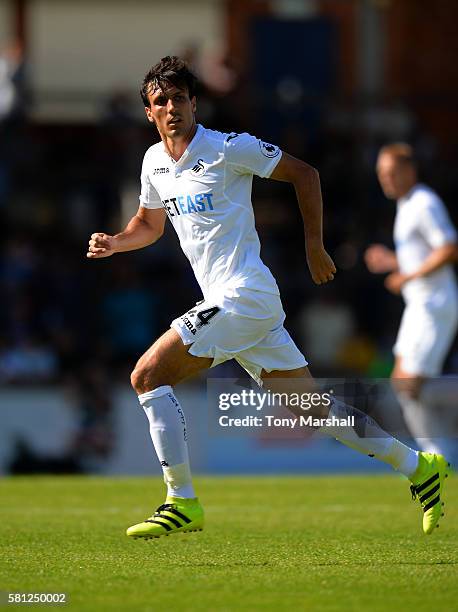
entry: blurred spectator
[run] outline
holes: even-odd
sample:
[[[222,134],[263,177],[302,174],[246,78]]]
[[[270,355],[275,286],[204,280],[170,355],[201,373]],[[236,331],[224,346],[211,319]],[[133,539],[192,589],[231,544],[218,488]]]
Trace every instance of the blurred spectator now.
[[[130,260],[126,259],[113,269],[113,279],[102,302],[101,319],[101,325],[106,343],[114,358],[115,363],[129,360],[133,364],[158,335],[157,320],[157,300],[134,266],[129,265]]]
[[[2,123],[12,119],[22,110],[22,101],[20,95],[20,91],[22,87],[23,73],[23,50],[19,40],[8,45],[0,54],[0,128]]]
[[[105,368],[102,364],[96,362],[91,359],[86,365],[79,370],[78,375],[73,381],[72,390],[73,401],[78,414],[79,427],[72,444],[70,453],[74,456],[83,471],[95,471],[109,456],[113,450],[115,442],[114,429],[113,407],[110,392],[112,386]]]
[[[331,368],[338,365],[338,360],[344,348],[354,333],[355,329],[355,321],[351,310],[347,305],[328,294],[325,298],[315,299],[304,307],[299,316],[299,330],[302,340],[302,345],[310,362],[318,368],[323,367]]]
[[[23,236],[9,237],[4,247],[2,257],[0,261],[0,281],[3,290],[11,292],[21,288],[26,283],[32,280],[39,264],[39,256],[34,246],[32,237]]]
[[[24,98],[23,94],[24,84],[24,66],[22,45],[17,41],[9,44],[0,53],[0,210],[5,206],[7,197],[10,192],[13,168],[12,150],[14,146],[14,138],[17,126],[24,113]]]
[[[58,362],[56,354],[53,348],[41,342],[33,336],[29,336],[27,339],[19,343],[4,347],[0,352],[0,383],[13,383],[24,384],[49,382],[53,382],[57,379],[58,371]]]
[[[230,95],[234,90],[237,84],[237,75],[234,69],[229,64],[228,57],[223,48],[212,48],[203,51],[200,63],[200,67],[199,71],[200,77],[203,83],[212,94],[221,98]]]

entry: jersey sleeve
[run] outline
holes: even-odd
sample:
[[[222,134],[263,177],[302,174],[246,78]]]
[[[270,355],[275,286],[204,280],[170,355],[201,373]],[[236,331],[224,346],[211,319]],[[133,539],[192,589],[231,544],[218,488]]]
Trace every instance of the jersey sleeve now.
[[[142,164],[141,179],[141,192],[139,197],[140,205],[146,208],[151,209],[155,209],[162,208],[162,204],[161,199],[156,189],[152,184],[150,179],[148,175],[147,169],[148,163],[147,155],[146,153]]]
[[[246,174],[256,175],[263,178],[268,178],[276,167],[282,156],[282,151],[276,146],[263,141],[247,133],[239,134],[234,133],[227,135],[225,143],[225,158],[234,173],[241,175]]]
[[[455,228],[450,219],[447,209],[440,199],[434,198],[425,203],[418,212],[418,220],[421,233],[425,239],[432,248],[440,248],[446,244],[456,242],[457,240],[457,233]]]

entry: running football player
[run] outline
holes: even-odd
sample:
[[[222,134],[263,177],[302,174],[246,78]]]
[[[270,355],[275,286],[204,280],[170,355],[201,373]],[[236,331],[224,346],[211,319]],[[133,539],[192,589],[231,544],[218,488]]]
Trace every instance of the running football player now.
[[[313,381],[304,358],[283,325],[285,316],[275,280],[260,258],[260,244],[255,227],[251,196],[253,175],[292,183],[304,222],[306,258],[313,282],[322,284],[332,280],[336,271],[333,261],[323,246],[321,189],[318,172],[309,165],[248,134],[224,133],[207,129],[196,123],[196,79],[181,59],[169,56],[164,58],[145,75],[141,92],[147,118],[158,130],[161,140],[146,151],[142,167],[140,205],[137,213],[122,232],[113,236],[102,233],[92,233],[87,256],[93,260],[152,245],[161,237],[167,217],[172,224],[202,290],[203,300],[171,323],[171,327],[141,356],[132,373],[131,383],[148,418],[151,436],[167,484],[167,498],[152,516],[127,530],[127,536],[146,538],[202,529],[204,522],[203,510],[194,490],[189,463],[185,416],[173,390],[183,379],[233,358],[258,382],[273,388],[276,380],[290,379],[305,392],[313,390]],[[406,474],[411,480],[413,493],[419,495],[423,510],[423,531],[431,534],[441,515],[441,496],[447,465],[443,457],[414,451],[386,433],[369,416],[335,399],[330,408],[320,405],[307,414],[340,418],[355,417],[356,427],[321,427],[322,432],[367,455],[374,456]]]

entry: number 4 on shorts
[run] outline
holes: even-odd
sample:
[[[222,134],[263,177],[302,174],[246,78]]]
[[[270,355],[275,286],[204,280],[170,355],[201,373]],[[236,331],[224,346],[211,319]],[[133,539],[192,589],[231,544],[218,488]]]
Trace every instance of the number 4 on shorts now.
[[[197,313],[197,317],[199,320],[199,322],[198,327],[208,324],[213,317],[219,312],[220,308],[215,306],[201,311]]]

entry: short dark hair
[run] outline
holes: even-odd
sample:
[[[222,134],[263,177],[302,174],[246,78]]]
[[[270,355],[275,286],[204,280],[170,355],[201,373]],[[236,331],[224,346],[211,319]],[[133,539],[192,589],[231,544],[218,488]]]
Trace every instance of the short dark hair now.
[[[411,165],[416,169],[417,162],[414,150],[412,146],[406,143],[402,142],[394,142],[396,143],[391,143],[384,146],[379,150],[379,155],[383,154],[387,154],[393,157],[398,163]]]
[[[187,88],[190,99],[196,94],[197,82],[197,78],[188,66],[185,61],[176,56],[165,56],[148,71],[144,78],[140,91],[140,95],[146,108],[149,106],[148,94],[159,88],[163,90],[168,86],[172,85],[181,89]]]

